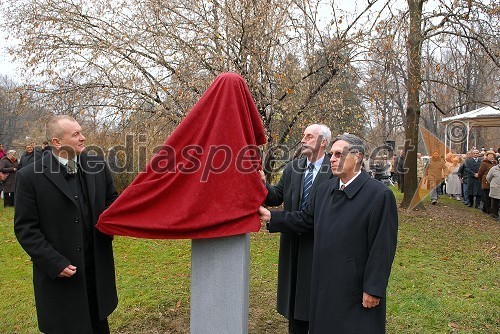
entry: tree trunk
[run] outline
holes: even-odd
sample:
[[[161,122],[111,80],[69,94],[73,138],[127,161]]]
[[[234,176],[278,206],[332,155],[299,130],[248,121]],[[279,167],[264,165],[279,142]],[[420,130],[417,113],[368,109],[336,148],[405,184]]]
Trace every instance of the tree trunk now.
[[[423,37],[421,29],[422,21],[423,0],[408,0],[410,21],[410,26],[408,40],[408,102],[406,114],[405,136],[406,134],[405,149],[406,154],[405,163],[404,197],[401,206],[404,208],[408,208],[418,187],[416,165],[416,155],[418,148],[418,130],[420,114],[420,105],[419,96],[421,81],[421,50]]]

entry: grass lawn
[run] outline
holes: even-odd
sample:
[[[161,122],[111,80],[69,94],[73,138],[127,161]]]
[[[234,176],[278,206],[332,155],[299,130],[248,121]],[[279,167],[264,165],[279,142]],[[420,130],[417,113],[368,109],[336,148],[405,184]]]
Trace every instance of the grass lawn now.
[[[413,212],[400,211],[399,242],[388,291],[387,333],[500,333],[500,277],[499,258],[500,223],[476,209],[468,208],[459,201],[441,198],[435,207],[425,202],[425,210]],[[117,237],[114,242],[119,302],[119,306],[109,319],[113,333],[189,333],[190,240],[148,240]],[[31,265],[29,259],[17,242],[13,233],[13,209],[0,207],[0,333],[38,333],[32,288]],[[288,333],[285,319],[275,312],[277,265],[279,236],[262,231],[251,235],[251,267],[249,333]],[[401,195],[396,191],[397,199],[401,201]]]

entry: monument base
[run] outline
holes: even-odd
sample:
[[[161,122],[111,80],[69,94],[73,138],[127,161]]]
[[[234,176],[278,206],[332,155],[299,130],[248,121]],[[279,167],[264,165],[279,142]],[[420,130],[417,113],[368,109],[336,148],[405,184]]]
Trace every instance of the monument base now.
[[[192,240],[191,260],[191,292],[190,315],[190,334],[248,334],[249,294],[249,262],[250,234],[243,234],[234,236],[208,239],[198,239]]]

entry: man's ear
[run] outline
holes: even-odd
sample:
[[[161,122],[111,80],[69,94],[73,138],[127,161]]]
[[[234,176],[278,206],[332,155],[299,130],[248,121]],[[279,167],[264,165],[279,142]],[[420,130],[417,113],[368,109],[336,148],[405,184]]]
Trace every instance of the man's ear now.
[[[59,148],[61,146],[60,141],[59,139],[54,137],[54,138],[51,139],[51,146],[56,147],[54,148]]]

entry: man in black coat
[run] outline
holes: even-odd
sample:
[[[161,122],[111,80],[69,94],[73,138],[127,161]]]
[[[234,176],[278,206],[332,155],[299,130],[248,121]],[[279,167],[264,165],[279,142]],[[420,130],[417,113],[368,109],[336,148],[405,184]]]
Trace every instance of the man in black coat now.
[[[39,328],[43,333],[109,333],[107,317],[117,307],[117,298],[112,247],[112,237],[101,233],[94,227],[100,214],[116,199],[117,195],[109,170],[101,158],[83,153],[85,138],[81,132],[81,127],[72,117],[62,115],[51,117],[47,124],[47,138],[51,141],[52,152],[48,152],[41,158],[18,172],[15,195],[17,203],[15,210],[14,227],[16,237],[33,262],[33,278],[35,298]]]
[[[481,181],[478,177],[478,173],[482,160],[480,157],[480,151],[476,149],[472,150],[473,157],[467,159],[464,163],[467,174],[467,181],[469,206],[471,207],[474,205],[475,208],[480,208],[480,204],[483,192],[481,186]],[[474,197],[475,199],[475,205],[474,202]]]
[[[308,330],[313,247],[314,237],[314,232],[298,233],[282,232],[280,238],[278,274],[277,311],[289,320],[289,333],[307,334]],[[303,157],[292,161],[287,164],[279,181],[275,186],[266,183],[268,191],[265,204],[272,206],[278,206],[284,203],[284,209],[288,211],[295,211],[300,210],[302,204],[307,200],[304,195],[304,180],[309,167],[312,163],[312,184],[306,192],[308,194],[312,192],[322,183],[332,177],[328,155],[324,155],[331,138],[331,132],[327,126],[318,124],[312,124],[305,129],[301,143]],[[265,182],[264,173],[260,174]]]
[[[34,148],[31,144],[29,144],[25,146],[25,151],[21,156],[19,163],[19,169],[20,169],[34,162],[35,158]]]
[[[294,212],[283,211],[270,213],[267,209],[260,207],[259,212],[263,221],[269,221],[268,228],[270,232],[285,232],[302,233],[314,230],[314,244],[310,320],[310,334],[353,333],[385,333],[386,313],[386,289],[396,248],[398,223],[397,205],[392,191],[380,182],[372,178],[360,168],[365,150],[362,140],[353,135],[345,134],[335,138],[331,150],[331,166],[334,177],[318,187],[302,210]]]

